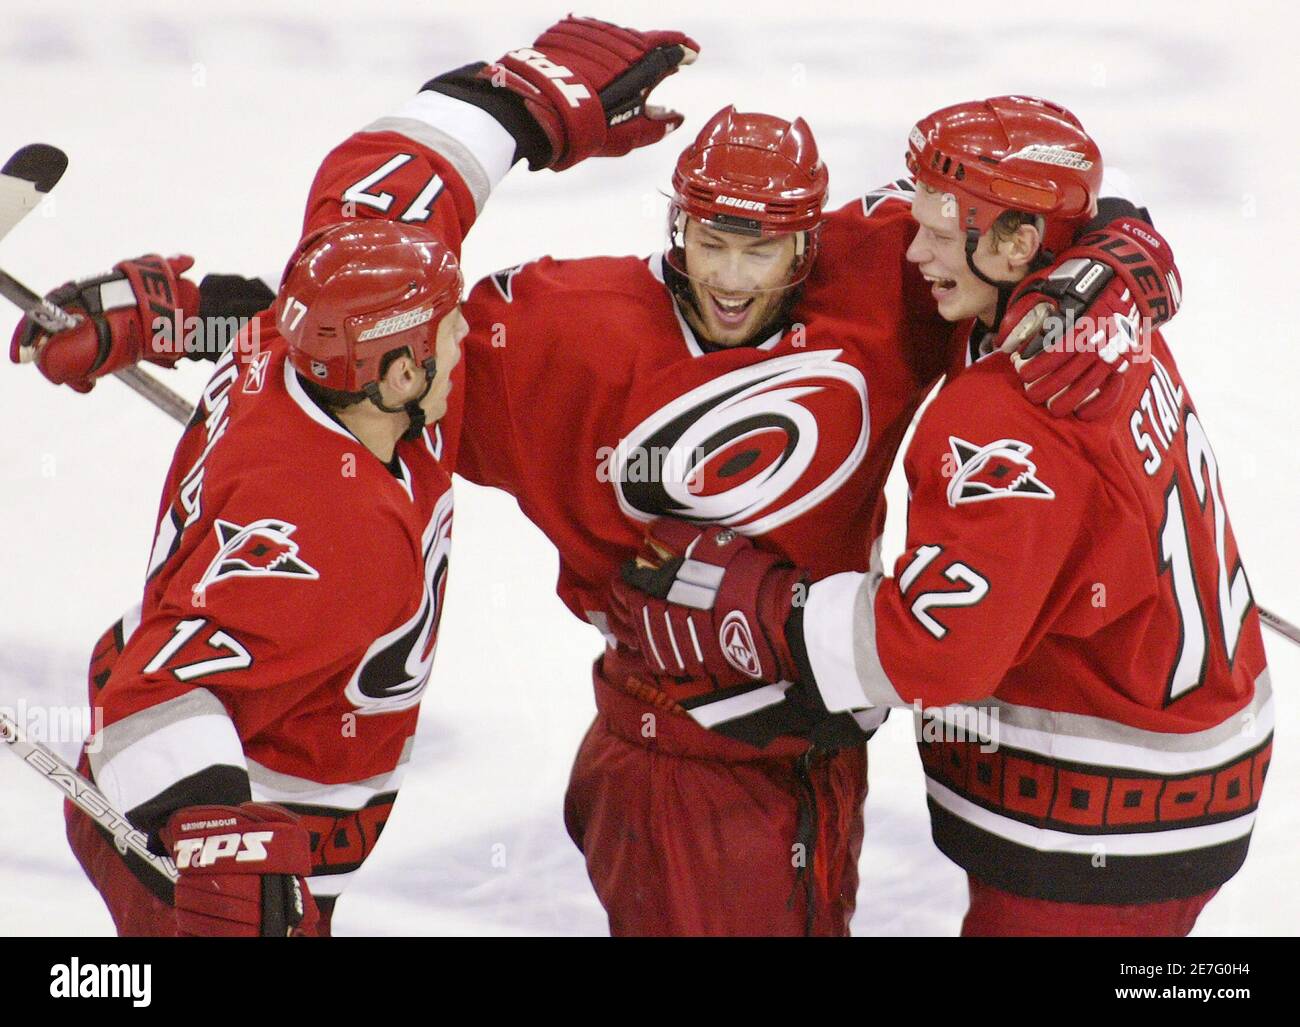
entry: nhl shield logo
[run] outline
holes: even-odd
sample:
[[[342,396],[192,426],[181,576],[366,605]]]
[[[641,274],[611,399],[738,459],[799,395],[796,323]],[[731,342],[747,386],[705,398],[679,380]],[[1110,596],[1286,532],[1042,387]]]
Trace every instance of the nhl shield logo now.
[[[754,679],[761,678],[761,669],[752,632],[746,618],[740,611],[733,610],[725,616],[719,628],[719,642],[724,656],[729,663],[739,671]]]
[[[261,519],[242,526],[218,518],[214,523],[219,545],[218,551],[195,587],[195,591],[202,591],[219,580],[239,576],[275,576],[313,580],[319,578],[318,572],[298,556],[299,546],[290,536],[296,529],[296,525],[276,519]]]
[[[1037,465],[1027,457],[1034,447],[1016,439],[1003,439],[981,446],[950,435],[949,442],[956,469],[947,490],[947,501],[952,508],[959,504],[1009,497],[1053,499],[1055,492],[1036,477]]]

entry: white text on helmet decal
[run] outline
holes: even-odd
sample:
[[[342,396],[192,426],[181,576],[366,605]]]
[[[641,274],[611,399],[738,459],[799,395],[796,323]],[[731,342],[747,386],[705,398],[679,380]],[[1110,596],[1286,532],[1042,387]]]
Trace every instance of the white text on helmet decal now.
[[[764,202],[733,197],[725,195],[717,195],[715,202],[721,205],[759,212],[765,211],[767,206]]]
[[[909,140],[912,146],[919,152],[923,150],[925,145],[925,138],[919,129],[919,126],[914,126],[909,133]]]
[[[358,335],[358,341],[365,341],[392,335],[428,322],[433,318],[433,307],[430,305],[411,311],[404,312],[378,322]]]
[[[1033,144],[1007,156],[1004,160],[1021,159],[1084,171],[1091,169],[1094,163],[1074,151],[1062,146]]]

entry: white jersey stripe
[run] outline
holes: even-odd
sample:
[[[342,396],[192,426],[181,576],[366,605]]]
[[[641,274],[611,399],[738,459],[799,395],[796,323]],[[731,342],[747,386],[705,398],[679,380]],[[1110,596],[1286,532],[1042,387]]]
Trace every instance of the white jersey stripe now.
[[[182,780],[214,766],[226,765],[242,769],[246,767],[244,753],[235,727],[227,716],[215,713],[190,717],[161,725],[129,744],[115,749],[110,758],[99,762],[103,754],[89,753],[96,783],[119,811],[126,813],[147,802]],[[132,720],[127,719],[104,730],[109,731]],[[153,712],[148,709],[135,717]]]
[[[1215,845],[1241,838],[1251,831],[1256,816],[1253,810],[1233,819],[1213,824],[1129,834],[1117,833],[1076,834],[1058,830],[1038,828],[988,810],[962,797],[933,779],[927,778],[927,794],[940,806],[955,816],[981,829],[1015,844],[1041,851],[1092,855],[1100,845],[1109,855],[1140,856],[1179,852]]]

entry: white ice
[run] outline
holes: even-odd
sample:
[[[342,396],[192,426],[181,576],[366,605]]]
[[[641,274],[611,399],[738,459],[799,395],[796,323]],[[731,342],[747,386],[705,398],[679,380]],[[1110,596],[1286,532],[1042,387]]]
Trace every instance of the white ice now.
[[[608,2],[589,13],[640,27],[682,27],[703,44],[699,64],[666,85],[660,99],[686,112],[688,134],[723,103],[809,117],[828,161],[837,204],[900,173],[906,133],[915,117],[953,101],[1014,91],[1045,95],[1069,105],[1095,133],[1109,162],[1130,172],[1180,258],[1187,303],[1168,336],[1214,443],[1232,518],[1257,600],[1299,620],[1297,399],[1300,365],[1293,316],[1300,229],[1293,7],[1285,3],[916,4]],[[40,139],[66,148],[72,165],[49,203],[0,244],[0,265],[42,291],[144,251],[193,252],[200,271],[266,272],[281,267],[296,239],[306,189],[319,159],[335,142],[399,102],[437,72],[523,44],[569,8],[495,0],[471,3],[205,0],[182,4],[49,1],[6,8],[0,51],[0,151]],[[433,683],[425,699],[412,771],[384,839],[338,908],[339,934],[601,934],[606,924],[560,818],[570,760],[592,715],[588,665],[601,642],[554,598],[555,554],[506,496],[460,485],[451,580]],[[83,397],[47,386],[31,368],[0,367],[0,554],[0,705],[81,703],[87,652],[98,635],[138,594],[161,482],[178,429],[114,381]],[[618,161],[595,161],[559,175],[513,171],[473,232],[465,256],[471,277],[538,255],[646,254],[660,245],[665,186],[681,137]],[[954,934],[964,907],[964,876],[930,844],[922,783],[907,718],[897,716],[871,744],[871,786],[856,934]],[[111,922],[65,845],[59,796],[7,755],[0,758],[0,935],[108,933]],[[1247,865],[1201,916],[1198,935],[1299,933],[1300,889],[1293,887],[1300,778],[1300,651],[1268,638],[1279,715],[1276,756]],[[202,383],[194,366],[170,377],[193,397]],[[901,495],[894,481],[889,543],[897,551]],[[7,340],[17,315],[0,310],[0,338]]]

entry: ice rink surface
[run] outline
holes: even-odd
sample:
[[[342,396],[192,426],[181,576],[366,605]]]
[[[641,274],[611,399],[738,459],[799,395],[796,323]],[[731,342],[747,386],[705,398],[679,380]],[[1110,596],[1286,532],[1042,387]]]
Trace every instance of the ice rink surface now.
[[[1257,601],[1300,620],[1300,461],[1296,447],[1300,345],[1292,306],[1300,274],[1294,5],[1286,3],[915,4],[606,2],[581,11],[641,28],[683,28],[703,44],[699,64],[668,82],[657,97],[688,115],[683,134],[647,151],[554,174],[512,171],[466,244],[468,278],[539,255],[646,254],[661,246],[665,188],[678,148],[724,103],[810,119],[829,167],[836,205],[899,174],[906,134],[916,117],[952,102],[1008,92],[1041,94],[1073,108],[1100,143],[1109,165],[1126,169],[1178,255],[1187,300],[1168,337],[1215,447],[1231,517]],[[203,0],[182,4],[51,1],[6,5],[0,43],[0,151],[41,140],[66,148],[72,165],[50,202],[0,244],[0,264],[41,291],[146,251],[194,253],[198,271],[278,272],[296,241],[306,190],[320,157],[345,136],[396,105],[436,73],[526,43],[568,8],[484,0],[475,3]],[[592,714],[588,665],[602,643],[555,598],[556,555],[507,496],[458,484],[454,558],[434,677],[424,701],[413,764],[384,839],[339,906],[338,934],[601,934],[607,925],[560,817],[569,764]],[[113,381],[83,398],[6,363],[0,367],[0,706],[82,703],[87,652],[99,633],[136,599],[176,426]],[[871,787],[855,934],[954,934],[965,906],[964,876],[932,847],[909,717],[896,716],[870,745]],[[1200,918],[1199,935],[1300,933],[1296,851],[1300,843],[1300,651],[1268,636],[1278,714],[1276,754],[1247,863]],[[110,933],[111,921],[65,845],[58,795],[8,756],[0,758],[0,935]],[[899,549],[903,495],[893,481],[887,555]],[[193,366],[168,377],[193,398],[203,379]],[[0,309],[0,336],[7,342],[17,314]]]

